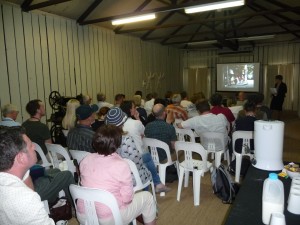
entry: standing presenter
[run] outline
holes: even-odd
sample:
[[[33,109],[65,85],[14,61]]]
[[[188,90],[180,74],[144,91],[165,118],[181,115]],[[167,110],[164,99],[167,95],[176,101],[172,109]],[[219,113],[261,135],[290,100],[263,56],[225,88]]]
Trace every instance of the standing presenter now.
[[[287,92],[287,85],[281,81],[283,80],[283,75],[276,75],[275,78],[275,83],[276,93],[272,94],[272,99],[271,103],[270,108],[272,112],[276,110],[277,114],[275,117],[276,119],[280,120],[280,117],[285,96]]]

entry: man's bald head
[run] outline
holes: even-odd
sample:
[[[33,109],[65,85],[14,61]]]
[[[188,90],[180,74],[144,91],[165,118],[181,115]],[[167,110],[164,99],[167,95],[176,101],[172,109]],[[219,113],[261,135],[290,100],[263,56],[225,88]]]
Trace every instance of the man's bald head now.
[[[154,116],[157,118],[165,117],[164,116],[165,107],[161,104],[159,103],[160,104],[155,104],[153,107],[152,111]]]

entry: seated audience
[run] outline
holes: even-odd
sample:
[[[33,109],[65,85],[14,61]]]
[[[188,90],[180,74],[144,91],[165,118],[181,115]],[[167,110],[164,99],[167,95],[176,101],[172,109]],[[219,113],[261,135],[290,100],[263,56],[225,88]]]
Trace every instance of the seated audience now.
[[[171,98],[173,94],[173,92],[171,91],[167,91],[165,94],[165,100],[164,98],[166,105],[166,106],[170,104],[172,104]]]
[[[125,95],[123,94],[119,94],[115,95],[115,105],[113,106],[117,107],[121,107],[120,106],[125,99]]]
[[[96,119],[94,123],[91,124],[92,127],[95,132],[100,126],[101,126],[105,124],[105,118],[107,114],[110,109],[109,107],[102,107],[98,112],[98,119]]]
[[[224,115],[225,116],[227,120],[230,125],[230,131],[232,127],[231,126],[232,122],[236,119],[235,118],[232,112],[229,108],[225,107],[222,106],[222,95],[221,95],[217,93],[215,94],[213,94],[210,99],[210,104],[211,102],[212,108],[211,107],[210,112],[216,115],[220,114],[220,113]]]
[[[258,95],[256,94],[250,94],[252,95],[248,95],[246,102],[253,103],[256,107],[255,113],[256,119],[261,120],[267,120],[267,114],[264,112],[259,109],[261,108],[257,108],[258,102]],[[240,110],[238,114],[238,118],[246,116],[245,115],[245,110],[243,109],[244,110]]]
[[[146,95],[146,101],[144,107],[145,111],[146,109],[147,115],[151,114],[155,99],[152,93],[150,93]]]
[[[165,99],[157,98],[156,100],[155,98],[154,105],[158,104],[162,104],[165,108],[167,105]],[[153,113],[152,110],[151,112],[148,116],[147,119],[147,123],[149,123],[155,120],[156,118]]]
[[[97,103],[99,111],[102,107],[105,107],[112,108],[113,106],[114,105],[107,102],[106,101],[106,95],[103,93],[98,93],[97,95],[97,99],[98,103]]]
[[[8,127],[15,126],[21,126],[21,124],[17,122],[16,121],[17,117],[19,112],[16,106],[11,104],[7,104],[2,107],[2,114],[3,118],[1,122],[0,120],[0,125],[5,126],[10,126]]]
[[[92,99],[89,95],[85,94],[81,94],[77,96],[76,95],[76,99],[80,102],[81,105],[90,105],[92,101]]]
[[[33,186],[29,174],[29,168],[35,164],[37,160],[34,146],[30,139],[25,134],[24,130],[20,127],[13,127],[15,128],[1,126],[0,129],[0,205],[0,224],[7,225],[19,224],[20,225],[53,225],[55,224],[46,211],[39,195],[33,190]]]
[[[186,91],[182,91],[180,94],[181,98],[180,106],[186,110],[187,107],[192,104],[192,102],[188,100],[188,96]]]
[[[137,95],[141,96],[141,101],[140,107],[144,108],[145,101],[142,97],[144,97],[142,95],[142,91],[139,91],[139,90],[135,92],[135,95]]]
[[[78,122],[74,128],[69,131],[67,138],[67,145],[69,149],[76,150],[80,150],[90,152],[94,152],[94,150],[92,144],[92,138],[94,134],[94,132],[91,126],[92,122],[93,124],[95,120],[95,113],[98,109],[98,105],[80,105],[76,110],[76,117],[77,115]]]
[[[241,91],[237,93],[237,97],[236,106],[243,106],[247,100],[246,101],[245,93],[242,91]]]
[[[255,115],[256,107],[255,103],[251,102],[246,102],[244,106],[245,114],[245,116],[244,117],[240,117],[236,120],[235,125],[235,130],[238,131],[254,131],[254,122],[257,120]],[[235,145],[235,151],[239,153],[241,153],[242,147],[242,141],[241,139],[237,139]],[[254,143],[252,139],[250,142],[250,149],[253,150],[254,148]]]
[[[44,104],[41,100],[37,99],[36,100],[32,100],[28,102],[26,106],[26,110],[30,116],[31,117],[22,124],[22,125],[26,130],[26,134],[31,140],[32,141],[38,144],[42,149],[45,155],[47,155],[48,151],[46,147],[45,143],[52,143],[51,139],[51,135],[48,126],[40,121],[43,116],[45,116],[45,106]]]
[[[199,93],[195,93],[191,98],[191,100],[192,104],[189,105],[186,110],[187,110],[188,114],[188,118],[191,118],[195,116],[198,116],[199,114],[196,108],[196,102],[201,101],[199,100],[204,100],[205,98],[205,94],[204,96],[203,92],[197,92]]]
[[[180,106],[181,98],[180,94],[173,94],[172,99],[172,104],[169,104],[166,108],[166,110],[171,112],[173,115],[175,119],[175,121],[177,120],[184,121],[188,119],[188,115],[185,109]]]
[[[62,125],[63,129],[68,130],[70,130],[75,127],[77,121],[76,114],[76,109],[80,106],[80,102],[76,99],[70,99],[67,103],[66,109],[66,113],[62,121]]]
[[[196,107],[199,113],[199,115],[177,124],[178,128],[193,129],[199,135],[203,132],[213,132],[222,133],[224,136],[224,140],[226,144],[228,142],[227,125],[227,121],[226,117],[222,114],[220,114],[216,115],[210,112],[210,106],[207,100],[203,100],[196,103]]]
[[[166,117],[167,117],[167,113],[164,106],[161,104],[155,104],[153,108],[153,115],[157,118],[152,122],[147,124],[145,128],[145,136],[149,138],[154,138],[164,142],[169,145],[171,153],[173,152],[174,154],[174,149],[175,149],[174,145],[177,138],[174,126],[173,126],[165,121]],[[167,157],[165,153],[165,151],[161,150],[162,151],[158,151],[158,153],[160,161],[164,161]]]
[[[139,118],[140,120],[143,124],[145,126],[147,122],[147,114],[146,110],[142,107],[141,106],[141,96],[139,95],[134,95],[133,98],[133,103],[134,103],[139,114]]]
[[[256,107],[258,111],[264,112],[266,116],[267,117],[263,119],[271,120],[271,111],[269,107],[263,104],[264,99],[264,95],[262,93],[258,93],[256,97],[257,97],[257,103]]]
[[[128,119],[127,115],[119,108],[115,107],[110,110],[107,115],[106,120],[106,124],[114,125],[117,126],[123,130],[122,141],[121,147],[116,152],[123,158],[127,158],[131,160],[135,163],[140,175],[142,182],[145,183],[152,178],[155,186],[157,193],[162,192],[170,191],[170,189],[161,183],[160,179],[157,173],[156,167],[151,156],[150,152],[144,152],[141,146],[139,147],[142,149],[138,150],[138,149],[133,138],[131,137],[130,133],[134,133],[134,131],[130,129],[131,132],[127,133],[124,129],[124,124]],[[137,140],[139,144],[142,145],[141,140],[141,135],[139,140]],[[135,181],[133,176],[133,182],[135,187]],[[138,139],[138,136],[135,137]]]
[[[116,152],[122,144],[122,130],[112,125],[105,125],[98,129],[93,139],[93,145],[97,153],[91,154],[84,158],[80,164],[81,178],[81,184],[85,187],[102,189],[108,191],[114,195],[119,206],[123,224],[129,224],[134,219],[141,214],[146,225],[152,225],[156,224],[156,205],[152,195],[148,192],[142,191],[134,194],[131,172],[129,166]],[[114,224],[112,215],[110,210],[102,204],[96,204],[96,211],[100,224]],[[79,212],[77,217],[84,217],[85,208],[82,201],[78,200],[78,208]]]

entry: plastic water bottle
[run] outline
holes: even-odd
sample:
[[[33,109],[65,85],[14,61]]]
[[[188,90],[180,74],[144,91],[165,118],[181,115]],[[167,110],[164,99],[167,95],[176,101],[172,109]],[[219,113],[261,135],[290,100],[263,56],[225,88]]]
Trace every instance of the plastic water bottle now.
[[[283,213],[284,209],[284,189],[283,184],[278,178],[277,174],[273,173],[270,173],[268,178],[264,181],[263,189],[262,204],[262,220],[264,224],[269,224],[270,220],[271,214],[275,212]]]

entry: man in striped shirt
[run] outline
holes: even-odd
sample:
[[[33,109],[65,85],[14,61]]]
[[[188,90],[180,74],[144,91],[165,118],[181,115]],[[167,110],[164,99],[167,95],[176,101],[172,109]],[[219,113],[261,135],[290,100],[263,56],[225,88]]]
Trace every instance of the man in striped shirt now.
[[[95,113],[98,109],[98,105],[80,105],[76,110],[76,114],[78,121],[76,127],[70,130],[67,137],[67,144],[69,149],[76,150],[80,150],[90,152],[95,152],[92,146],[92,141],[94,134],[94,132],[91,126],[91,124],[95,122]]]

